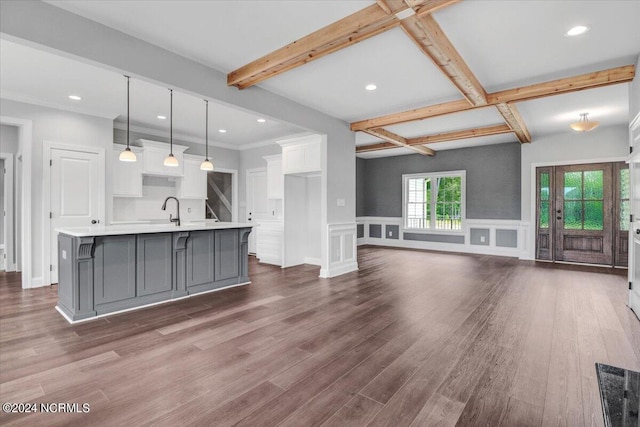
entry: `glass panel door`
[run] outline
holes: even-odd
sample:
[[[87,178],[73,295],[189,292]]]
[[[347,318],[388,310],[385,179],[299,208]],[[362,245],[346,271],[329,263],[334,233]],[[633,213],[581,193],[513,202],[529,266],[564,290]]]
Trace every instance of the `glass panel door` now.
[[[553,180],[553,167],[539,167],[537,171],[536,200],[537,200],[536,223],[536,258],[543,260],[553,260],[553,240],[552,236],[554,223],[551,219],[552,218],[553,206],[554,201],[552,196]]]
[[[555,175],[557,180],[555,204],[556,208],[555,217],[556,232],[555,239],[555,260],[600,264],[612,264],[612,230],[612,197],[613,193],[612,178],[612,163],[555,167]]]

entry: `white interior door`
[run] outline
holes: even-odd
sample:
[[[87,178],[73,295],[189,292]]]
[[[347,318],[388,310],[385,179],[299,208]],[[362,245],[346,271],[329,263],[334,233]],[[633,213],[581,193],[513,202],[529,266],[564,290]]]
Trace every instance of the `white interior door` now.
[[[247,201],[246,210],[247,216],[246,220],[256,225],[261,220],[270,218],[267,195],[267,168],[251,170],[247,171]],[[255,254],[256,250],[256,234],[255,229],[249,236],[249,253]]]
[[[57,235],[56,228],[66,227],[89,226],[100,222],[100,208],[99,169],[98,165],[99,157],[97,153],[92,153],[59,149],[51,149],[50,184],[50,243],[51,283],[58,283],[57,253]]]

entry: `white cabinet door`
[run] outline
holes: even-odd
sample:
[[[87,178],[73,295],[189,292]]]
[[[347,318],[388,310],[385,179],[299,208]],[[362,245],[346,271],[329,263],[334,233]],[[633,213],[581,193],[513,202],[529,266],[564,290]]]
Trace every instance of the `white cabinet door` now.
[[[246,193],[247,203],[246,201],[247,216],[246,220],[249,222],[259,222],[270,217],[267,196],[267,173],[266,169],[260,169],[247,170]],[[249,253],[256,253],[256,233],[252,232],[249,236],[248,247]]]
[[[119,157],[120,151],[114,151],[112,154],[112,168],[113,196],[118,197],[142,197],[142,167],[143,157],[142,153],[136,152],[137,162],[125,162],[119,161]]]
[[[282,155],[275,155],[273,156],[265,156],[264,158],[267,162],[267,199],[282,199],[284,195],[284,177],[282,169]]]
[[[296,144],[292,144],[283,146],[283,174],[302,174],[322,171],[321,170],[321,145],[320,141],[315,141]]]
[[[191,199],[207,199],[207,172],[200,169],[201,160],[188,159],[184,158],[184,175],[178,182],[178,194],[180,198]]]
[[[169,149],[165,150],[154,148],[145,147],[144,151],[143,166],[143,173],[148,175],[171,176],[179,177],[183,175],[184,161],[182,153],[174,151],[174,155],[179,163],[179,167],[172,167],[164,166],[164,160],[169,153]]]

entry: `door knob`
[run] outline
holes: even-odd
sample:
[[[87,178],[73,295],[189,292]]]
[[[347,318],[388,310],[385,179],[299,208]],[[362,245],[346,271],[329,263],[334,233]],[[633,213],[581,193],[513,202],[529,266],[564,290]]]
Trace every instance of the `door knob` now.
[[[561,213],[561,210],[559,209],[558,208],[557,213]]]
[[[640,235],[640,229],[636,229],[636,234],[639,235]]]
[[[99,220],[93,220],[92,219],[91,224],[95,224],[99,223]]]
[[[561,220],[563,218],[561,216],[557,216],[557,220]]]

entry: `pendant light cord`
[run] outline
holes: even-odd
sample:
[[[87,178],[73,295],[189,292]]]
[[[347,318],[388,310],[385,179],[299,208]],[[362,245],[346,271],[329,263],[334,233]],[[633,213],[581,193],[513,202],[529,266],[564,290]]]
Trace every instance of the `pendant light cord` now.
[[[130,77],[125,75],[127,79],[127,149],[130,149]]]
[[[172,146],[172,128],[173,116],[172,112],[173,104],[173,91],[172,89],[168,89],[170,90],[170,153],[173,157]]]
[[[207,161],[208,159],[208,100],[205,100],[206,106],[206,116],[205,135],[205,143],[206,141],[205,150],[206,152],[205,157]]]

